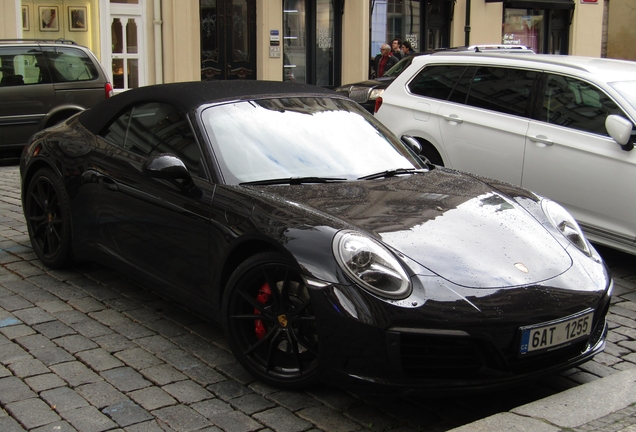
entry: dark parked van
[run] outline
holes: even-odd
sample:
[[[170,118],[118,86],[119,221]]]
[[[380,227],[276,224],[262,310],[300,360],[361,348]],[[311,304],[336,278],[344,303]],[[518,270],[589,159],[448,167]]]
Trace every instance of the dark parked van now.
[[[58,123],[76,113],[92,107],[112,94],[112,86],[104,69],[90,50],[71,41],[60,39],[53,41],[14,39],[8,40],[0,40],[0,154],[5,155],[21,151],[31,135],[40,130]]]

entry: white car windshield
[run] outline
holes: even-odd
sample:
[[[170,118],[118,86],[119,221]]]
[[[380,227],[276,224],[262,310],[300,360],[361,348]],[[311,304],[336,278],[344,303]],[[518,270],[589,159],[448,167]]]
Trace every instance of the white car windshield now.
[[[623,81],[619,82],[608,83],[625,98],[632,107],[636,110],[636,81]]]
[[[285,178],[306,178],[311,177],[344,180],[352,180],[383,171],[418,169],[425,168],[407,147],[357,105],[342,99],[304,97],[300,98],[282,98],[235,102],[211,106],[202,110],[201,120],[208,135],[226,183],[235,184]]]

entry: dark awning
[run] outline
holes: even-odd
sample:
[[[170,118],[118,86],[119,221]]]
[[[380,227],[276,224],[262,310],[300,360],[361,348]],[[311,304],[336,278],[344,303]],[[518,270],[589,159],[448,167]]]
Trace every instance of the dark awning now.
[[[519,9],[565,9],[570,10],[575,8],[575,4],[573,0],[484,0],[487,2],[503,2],[505,7]]]

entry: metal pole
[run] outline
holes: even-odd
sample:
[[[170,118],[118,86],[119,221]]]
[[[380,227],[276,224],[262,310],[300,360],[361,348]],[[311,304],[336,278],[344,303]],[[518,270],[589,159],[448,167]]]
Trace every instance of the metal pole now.
[[[465,41],[464,45],[469,47],[470,43],[470,30],[471,32],[470,25],[471,4],[471,0],[466,0],[466,9],[465,30]]]

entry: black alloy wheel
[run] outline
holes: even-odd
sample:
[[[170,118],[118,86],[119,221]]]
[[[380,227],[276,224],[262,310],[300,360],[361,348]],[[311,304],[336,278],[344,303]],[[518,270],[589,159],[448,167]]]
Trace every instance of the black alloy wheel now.
[[[51,169],[43,168],[36,172],[27,187],[25,198],[25,216],[31,243],[39,259],[50,268],[59,268],[64,266],[70,258],[71,238],[69,200],[63,184],[59,178]]]
[[[279,253],[265,252],[254,256],[248,259],[237,268],[229,280],[223,299],[223,324],[230,347],[241,364],[252,374],[264,382],[281,388],[292,389],[305,387],[315,382],[318,377],[319,352],[315,318],[310,293],[295,265]]]

